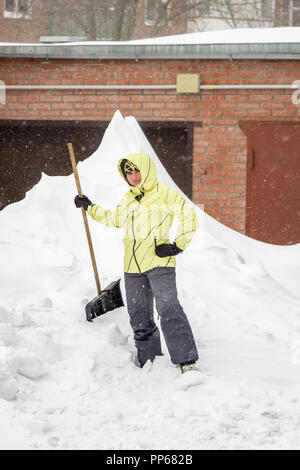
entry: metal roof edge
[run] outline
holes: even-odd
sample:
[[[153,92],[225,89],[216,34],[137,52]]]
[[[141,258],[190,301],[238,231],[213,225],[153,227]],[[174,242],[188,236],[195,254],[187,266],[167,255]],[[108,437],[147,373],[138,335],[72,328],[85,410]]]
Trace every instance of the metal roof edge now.
[[[66,59],[132,59],[136,60],[143,59],[275,59],[287,59],[300,60],[300,42],[298,43],[241,43],[219,44],[171,44],[167,45],[151,44],[146,45],[114,44],[72,44],[44,45],[36,44],[0,44],[0,57],[13,58],[33,58]]]

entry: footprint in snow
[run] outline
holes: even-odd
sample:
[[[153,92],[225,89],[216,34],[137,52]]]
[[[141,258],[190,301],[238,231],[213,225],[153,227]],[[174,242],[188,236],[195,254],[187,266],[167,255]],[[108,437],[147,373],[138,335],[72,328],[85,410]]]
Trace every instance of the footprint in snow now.
[[[183,374],[176,380],[176,388],[180,390],[186,390],[191,387],[194,387],[199,385],[203,385],[205,382],[205,377],[203,373],[199,371],[191,371]]]

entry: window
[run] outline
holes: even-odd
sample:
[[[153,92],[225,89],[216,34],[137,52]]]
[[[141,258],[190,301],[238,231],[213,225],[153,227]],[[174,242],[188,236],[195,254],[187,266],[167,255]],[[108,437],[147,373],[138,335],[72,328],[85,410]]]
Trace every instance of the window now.
[[[293,3],[293,13],[292,26],[300,26],[300,0],[294,0]]]
[[[274,17],[274,1],[272,0],[261,0],[261,18],[262,20],[271,21]]]
[[[283,2],[282,9],[282,16],[283,24],[289,26],[300,26],[300,0],[286,0]]]
[[[27,19],[31,19],[32,17],[32,0],[5,0],[4,11],[4,18],[21,19],[19,18]]]
[[[15,7],[15,0],[6,0],[5,5],[5,9],[6,11],[13,12]]]
[[[158,0],[146,0],[145,7],[145,24],[147,25],[151,25],[155,23],[157,18],[157,4]]]
[[[196,19],[202,17],[209,16],[211,7],[211,1],[209,0],[201,0],[203,1],[195,0],[189,0],[188,3],[189,7],[188,14],[189,19]]]

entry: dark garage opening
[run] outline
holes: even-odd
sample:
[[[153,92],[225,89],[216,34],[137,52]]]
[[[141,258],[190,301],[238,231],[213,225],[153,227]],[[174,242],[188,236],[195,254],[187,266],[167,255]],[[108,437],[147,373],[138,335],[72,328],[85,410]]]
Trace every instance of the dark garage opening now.
[[[109,122],[95,121],[29,121],[4,120],[0,122],[0,210],[12,203],[23,199],[27,191],[40,181],[42,171],[50,176],[59,176],[69,175],[72,171],[66,144],[69,142],[73,143],[77,161],[81,161],[87,158],[98,148]],[[188,197],[192,197],[193,124],[185,122],[139,122],[145,134],[167,170],[176,183]]]

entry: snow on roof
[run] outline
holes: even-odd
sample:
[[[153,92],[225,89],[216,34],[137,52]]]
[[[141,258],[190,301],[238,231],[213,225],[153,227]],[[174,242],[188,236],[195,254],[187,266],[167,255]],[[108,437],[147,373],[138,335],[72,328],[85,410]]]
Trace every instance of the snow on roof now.
[[[131,41],[130,44],[206,44],[259,43],[281,43],[300,42],[300,27],[282,27],[280,28],[241,28],[216,31],[199,32],[195,33],[170,36]]]
[[[127,41],[93,41],[75,42],[57,43],[61,47],[65,46],[92,45],[170,45],[215,44],[234,44],[267,43],[300,43],[300,27],[281,27],[279,28],[240,28],[215,31],[199,32],[194,33],[143,39]],[[12,45],[20,46],[29,44],[23,43],[9,43],[1,42],[0,46]],[[48,47],[52,47],[56,43],[48,44],[31,44],[29,45]]]

